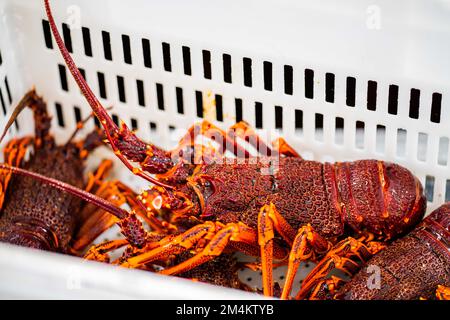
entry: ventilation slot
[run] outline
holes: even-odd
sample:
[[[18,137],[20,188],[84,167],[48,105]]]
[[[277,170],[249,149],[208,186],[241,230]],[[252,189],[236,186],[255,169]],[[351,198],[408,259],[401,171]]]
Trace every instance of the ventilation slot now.
[[[63,23],[62,27],[63,31],[63,37],[65,45],[67,49],[70,53],[73,53],[71,33],[70,29],[66,23]]]
[[[449,202],[450,200],[450,180],[446,180],[446,189],[445,198],[445,202]]]
[[[384,125],[377,125],[376,132],[376,151],[379,153],[384,153],[385,147],[386,128]]]
[[[356,78],[352,77],[347,77],[346,82],[346,102],[347,106],[354,107],[355,107],[356,93]]]
[[[449,138],[447,137],[441,137],[439,141],[438,161],[438,164],[443,165],[445,165],[444,166],[448,164],[449,148]]]
[[[145,97],[144,88],[144,84],[142,80],[136,80],[137,88],[138,100],[138,104],[141,106],[145,106]]]
[[[105,82],[105,77],[103,73],[99,72],[97,72],[97,75],[99,87],[99,93],[101,98],[106,99],[107,97]]]
[[[289,95],[293,95],[293,67],[289,65],[285,65],[284,68],[284,90],[285,94]]]
[[[361,121],[356,121],[355,143],[355,147],[359,149],[363,149],[364,148],[365,140],[364,142],[365,130],[365,123]]]
[[[170,72],[172,71],[171,63],[171,59],[170,46],[168,43],[164,42],[163,41],[162,46],[163,60],[164,66],[164,70]]]
[[[396,85],[391,85],[389,86],[388,103],[388,113],[393,115],[397,115],[398,111],[398,99],[399,87]]]
[[[112,60],[111,41],[109,32],[105,31],[102,31],[102,40],[103,44],[104,56],[106,60],[112,61]]]
[[[196,105],[197,117],[202,118],[203,118],[203,98],[202,93],[201,91],[197,91],[195,92],[196,98]]]
[[[243,106],[242,99],[236,98],[235,101],[235,108],[236,122],[239,122],[243,120]]]
[[[50,26],[48,21],[46,20],[42,20],[43,31],[45,43],[47,48],[49,49],[53,49],[52,36]]]
[[[414,119],[418,119],[419,117],[420,94],[420,90],[413,88],[410,92],[410,104],[409,117]]]
[[[334,95],[335,87],[335,75],[332,73],[326,73],[325,82],[325,98],[326,102],[334,103],[334,99],[335,99]]]
[[[192,75],[191,60],[190,48],[185,46],[183,46],[182,49],[183,60],[184,74],[187,75],[191,76]]]
[[[315,132],[315,136],[316,140],[321,141],[323,141],[323,130],[324,118],[323,114],[317,113],[315,115],[315,128],[316,128]]]
[[[400,157],[404,157],[406,154],[406,147],[407,131],[404,129],[398,129],[397,132],[397,155]]]
[[[164,94],[163,89],[163,85],[159,83],[156,83],[157,102],[157,103],[159,111],[160,110],[165,110]]]
[[[178,87],[176,87],[176,94],[177,112],[180,114],[184,114],[184,107],[183,96],[183,92],[182,88]]]
[[[305,97],[311,99],[313,99],[314,95],[314,71],[310,69],[305,69],[304,75],[305,81]]]
[[[261,102],[255,102],[255,128],[260,129],[263,127],[263,112],[262,108],[263,106]]]
[[[268,91],[272,91],[273,84],[272,83],[273,79],[272,71],[273,73],[272,67],[272,63],[270,62],[264,61],[263,64],[264,82],[264,89]]]
[[[224,78],[224,82],[228,83],[232,83],[232,71],[231,60],[231,56],[228,54],[223,54],[223,66]]]
[[[150,68],[152,67],[151,52],[150,45],[150,41],[147,39],[143,38],[142,41],[143,58],[145,67]]]
[[[202,50],[203,64],[204,78],[207,79],[211,79],[212,76],[211,71],[211,52],[207,50]]]
[[[138,122],[135,118],[131,118],[131,129],[134,131],[138,130]]]
[[[3,63],[3,61],[1,51],[0,54],[0,67]]]
[[[434,193],[435,177],[426,175],[425,186],[425,195],[428,201],[431,202],[432,202],[434,197]]]
[[[118,126],[119,126],[119,119],[117,115],[116,114],[112,114],[112,119],[114,123]]]
[[[82,122],[83,119],[82,118],[81,109],[79,107],[75,106],[74,107],[74,115],[76,123],[78,123]]]
[[[418,135],[418,142],[417,155],[417,159],[420,161],[426,161],[427,156],[427,152],[428,136],[426,133],[421,133],[421,131]]]
[[[83,79],[86,81],[86,73],[84,69],[80,68],[79,67],[79,71]]]
[[[221,95],[215,95],[216,113],[216,117],[217,121],[223,122],[223,99]]]
[[[368,80],[367,93],[367,109],[373,111],[377,110],[376,109],[377,97],[377,82],[370,80],[369,82]]]
[[[344,128],[344,119],[341,117],[336,117],[335,122],[335,143],[339,145],[343,145],[344,141],[344,134],[343,136]]]
[[[153,122],[151,122],[149,123],[150,129],[151,132],[156,132],[157,130],[157,124]]]
[[[126,102],[125,86],[124,82],[124,78],[121,76],[117,76],[117,81],[119,97],[119,100],[124,103]]]
[[[0,89],[0,101],[3,113],[5,115],[7,114],[7,110],[5,102],[1,88]]]
[[[433,93],[432,98],[432,103],[431,112],[430,121],[436,123],[440,123],[441,112],[442,94],[438,93]]]
[[[90,35],[90,31],[88,28],[84,27],[82,27],[82,32],[84,48],[85,55],[91,57],[93,56],[92,49],[91,39]]]
[[[12,97],[8,81],[7,77],[5,77],[4,82],[5,86],[8,99],[10,105],[11,103],[12,105]]]
[[[59,126],[64,128],[65,127],[65,123],[63,115],[62,107],[60,103],[55,103],[55,106],[57,118],[57,122]]]
[[[245,57],[244,59],[243,57],[243,67],[244,85],[248,87],[252,87],[252,60],[249,58]]]
[[[132,60],[130,42],[130,37],[127,35],[122,35],[122,39],[123,51],[124,62],[127,64],[132,64]]]
[[[297,110],[296,108],[295,113],[295,129],[297,134],[301,134],[301,133],[303,129],[303,111],[301,110]]]
[[[66,69],[64,65],[59,64],[58,66],[60,79],[60,82],[62,90],[67,91],[68,91],[68,85],[67,78]]]
[[[283,128],[283,108],[280,106],[275,106],[275,128],[278,129],[282,130]]]

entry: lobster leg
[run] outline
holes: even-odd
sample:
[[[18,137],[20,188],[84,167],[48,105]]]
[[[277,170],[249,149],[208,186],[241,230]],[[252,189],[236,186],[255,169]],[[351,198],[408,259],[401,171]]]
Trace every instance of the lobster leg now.
[[[439,285],[436,291],[436,298],[439,300],[450,300],[450,287],[442,286],[444,285]]]
[[[288,144],[285,139],[280,137],[273,141],[272,144],[274,148],[275,151],[280,154],[283,155],[291,157],[302,158],[293,147]]]
[[[335,245],[316,266],[304,280],[302,286],[295,299],[301,299],[306,297],[310,293],[312,289],[316,287],[317,283],[325,279],[331,270],[337,269],[351,275],[359,268],[361,263],[384,248],[384,245],[378,242],[372,241],[372,237],[362,237],[359,239],[348,237]],[[360,262],[355,261],[357,258]]]
[[[289,261],[286,278],[281,297],[283,299],[288,299],[291,291],[294,279],[297,273],[298,268],[301,262],[315,258],[316,254],[320,255],[330,249],[330,243],[320,235],[309,225],[309,224],[300,228],[296,237],[293,243],[289,257]]]
[[[334,296],[335,292],[346,282],[344,280],[340,278],[335,276],[331,276],[329,279],[325,279],[318,282],[316,286],[311,290],[311,293],[309,297],[310,300],[324,300],[325,298]]]
[[[120,248],[125,246],[129,244],[127,240],[125,239],[120,239],[116,240],[108,241],[96,246],[94,246],[88,250],[84,257],[86,260],[90,260],[102,262],[109,262],[110,260],[108,253],[109,252]]]
[[[152,183],[172,190],[172,186],[162,183],[149,174],[164,173],[174,166],[169,153],[157,147],[152,144],[148,144],[142,141],[123,123],[118,127],[96,97],[86,82],[66,48],[57,28],[49,4],[49,0],[45,0],[45,7],[51,29],[57,44],[64,59],[70,71],[96,116],[104,128],[109,142],[116,155],[130,171]],[[130,162],[137,162],[140,167],[134,167]]]
[[[23,160],[29,146],[33,143],[33,139],[29,137],[18,139],[14,139],[8,142],[8,143],[4,150],[4,157],[5,161],[8,165],[17,166],[21,166]],[[11,178],[12,174],[11,172],[7,172],[0,175],[0,208],[2,208],[7,188]]]
[[[272,155],[272,149],[264,142],[262,138],[257,135],[254,129],[250,125],[243,121],[240,121],[228,129],[227,133],[227,137],[236,143],[238,138],[239,138],[247,142],[254,147],[257,151],[265,156],[269,156]],[[261,151],[265,151],[264,153]]]

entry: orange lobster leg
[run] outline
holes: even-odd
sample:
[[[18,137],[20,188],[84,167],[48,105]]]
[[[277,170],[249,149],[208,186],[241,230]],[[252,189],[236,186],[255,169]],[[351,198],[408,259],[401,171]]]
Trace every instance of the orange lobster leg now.
[[[272,154],[272,150],[263,140],[259,135],[257,135],[254,129],[244,121],[241,121],[229,128],[226,134],[229,139],[235,143],[237,143],[237,139],[239,138],[247,142],[254,147],[257,151],[265,156],[269,156]]]
[[[108,252],[122,247],[128,245],[128,241],[125,239],[117,239],[119,240],[114,240],[105,242],[95,246],[91,247],[85,255],[84,257],[86,260],[90,260],[102,262],[109,262],[110,258],[109,257]]]
[[[293,282],[299,266],[302,261],[310,260],[315,257],[316,254],[324,254],[331,246],[329,242],[314,231],[312,227],[309,224],[300,228],[292,246],[291,252],[289,257],[289,261],[285,284],[281,296],[282,299],[288,299],[292,288]]]
[[[332,248],[303,281],[303,284],[299,292],[296,297],[296,299],[302,299],[308,296],[308,295],[317,285],[321,281],[326,278],[330,271],[334,269],[337,269],[351,275],[360,267],[360,263],[367,260],[371,256],[375,254],[384,248],[384,245],[378,242],[370,241],[373,238],[369,236],[369,238],[363,237],[356,239],[349,237],[339,242]],[[356,262],[354,258],[357,258],[360,262]]]
[[[324,279],[318,282],[315,286],[311,291],[309,298],[309,300],[322,300],[327,297],[329,296],[333,296],[336,292],[345,282],[344,280],[340,278],[335,276],[332,276],[328,279]]]
[[[438,300],[450,300],[450,287],[442,286],[444,285],[439,285],[436,291],[436,296]]]
[[[302,158],[293,147],[288,144],[285,139],[280,137],[273,141],[272,144],[274,148],[275,151],[282,155],[284,155],[290,157]]]

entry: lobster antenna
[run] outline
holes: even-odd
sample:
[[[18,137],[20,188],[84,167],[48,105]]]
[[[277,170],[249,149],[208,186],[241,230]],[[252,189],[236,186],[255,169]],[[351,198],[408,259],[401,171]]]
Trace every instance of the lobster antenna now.
[[[31,171],[8,165],[4,164],[0,164],[0,170],[7,170],[13,173],[24,176],[32,178],[56,188],[60,190],[68,193],[83,200],[96,206],[112,214],[119,219],[123,219],[129,216],[129,212],[121,208],[114,205],[108,201],[102,198],[71,185],[61,181],[51,178],[45,176]]]
[[[115,145],[113,140],[111,137],[112,134],[119,134],[120,130],[108,114],[105,109],[92,91],[82,75],[68,51],[56,26],[50,7],[49,0],[44,0],[46,13],[48,18],[51,30],[60,51],[67,66],[88,103],[104,128],[109,141],[114,151],[119,154],[121,153]],[[173,187],[164,183],[141,171],[140,169],[134,168],[128,163],[126,159],[119,157],[119,158],[128,168],[141,177],[156,185],[158,185],[167,189],[173,189]],[[151,147],[160,150],[153,146]]]

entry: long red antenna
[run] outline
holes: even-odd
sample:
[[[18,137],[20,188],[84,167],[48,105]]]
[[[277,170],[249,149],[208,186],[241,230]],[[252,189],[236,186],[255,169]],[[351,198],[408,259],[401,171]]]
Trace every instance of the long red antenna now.
[[[70,194],[86,201],[114,215],[119,219],[123,219],[129,216],[129,213],[125,210],[121,208],[116,206],[104,199],[71,185],[55,179],[47,177],[37,173],[32,172],[27,170],[4,164],[0,164],[0,170],[7,170],[13,173],[24,176],[33,178]]]
[[[56,26],[49,3],[49,0],[44,0],[47,15],[52,32],[61,53],[65,61],[67,66],[87,101],[95,114],[104,128],[108,139],[114,151],[119,159],[135,174],[156,185],[169,189],[173,189],[173,186],[171,186],[159,181],[150,175],[144,172],[139,168],[133,167],[124,156],[114,142],[111,135],[118,136],[121,132],[117,126],[96,97],[85,80],[68,51],[64,43]],[[144,148],[146,147],[152,151],[152,154],[163,154],[165,152],[155,146],[146,144],[139,140],[139,144],[144,144]],[[130,132],[126,125],[122,124],[123,129],[128,132]],[[137,137],[132,136],[137,140]]]

